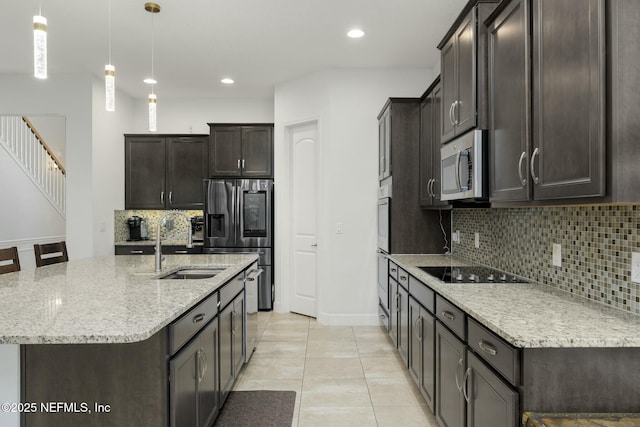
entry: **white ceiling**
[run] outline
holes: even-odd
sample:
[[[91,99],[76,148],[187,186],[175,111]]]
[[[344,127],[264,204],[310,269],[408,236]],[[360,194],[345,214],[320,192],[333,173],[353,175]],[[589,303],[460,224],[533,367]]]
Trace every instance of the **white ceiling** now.
[[[439,53],[435,48],[468,0],[227,0],[157,0],[163,10],[154,16],[156,92],[159,98],[271,98],[275,85],[330,67],[371,68],[410,67],[431,68],[436,64]],[[48,22],[48,73],[90,73],[102,78],[108,58],[108,0],[2,0],[0,11],[0,73],[32,73],[32,17],[38,13],[39,3]],[[141,81],[151,73],[151,37],[152,15],[144,10],[144,0],[112,0],[112,63],[116,66],[116,87],[135,98],[145,98],[150,88]],[[365,37],[357,40],[347,38],[345,33],[353,27],[361,27],[366,33]],[[219,79],[229,76],[237,82],[231,86],[222,85]]]

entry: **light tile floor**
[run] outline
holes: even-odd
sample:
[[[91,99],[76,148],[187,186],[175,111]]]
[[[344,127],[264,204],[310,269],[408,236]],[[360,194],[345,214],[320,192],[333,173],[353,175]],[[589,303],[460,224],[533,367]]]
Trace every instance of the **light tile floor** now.
[[[333,426],[403,426],[438,427],[436,422],[387,335],[380,327],[331,327],[318,324],[315,319],[289,313],[260,312],[258,317],[259,343],[251,360],[243,369],[234,387],[235,390],[296,390],[296,400],[292,427]]]

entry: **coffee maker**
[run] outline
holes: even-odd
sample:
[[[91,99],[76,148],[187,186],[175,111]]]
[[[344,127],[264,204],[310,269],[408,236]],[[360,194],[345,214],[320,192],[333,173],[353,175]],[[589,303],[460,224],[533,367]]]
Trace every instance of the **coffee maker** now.
[[[129,228],[129,237],[128,241],[139,241],[147,239],[147,228],[146,219],[139,216],[132,216],[127,219],[127,224]]]

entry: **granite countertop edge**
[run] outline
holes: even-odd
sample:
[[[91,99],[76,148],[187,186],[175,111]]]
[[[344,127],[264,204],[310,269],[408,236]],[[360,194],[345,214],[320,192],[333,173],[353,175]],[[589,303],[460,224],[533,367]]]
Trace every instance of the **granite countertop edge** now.
[[[532,282],[525,284],[447,284],[419,269],[420,266],[473,265],[470,262],[447,255],[415,255],[393,254],[388,257],[402,268],[446,299],[457,306],[485,327],[517,348],[599,348],[640,347],[640,316],[622,311],[552,287],[548,285]]]

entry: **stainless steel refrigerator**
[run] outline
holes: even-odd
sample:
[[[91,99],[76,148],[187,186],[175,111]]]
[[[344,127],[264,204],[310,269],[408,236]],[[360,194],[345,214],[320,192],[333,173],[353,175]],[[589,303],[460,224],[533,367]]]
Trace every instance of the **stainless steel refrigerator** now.
[[[258,291],[258,310],[272,310],[274,293],[272,268],[273,250],[273,181],[262,179],[209,179],[204,181],[205,206],[204,211],[204,253],[255,253],[259,256],[258,265],[265,272],[259,277]]]

